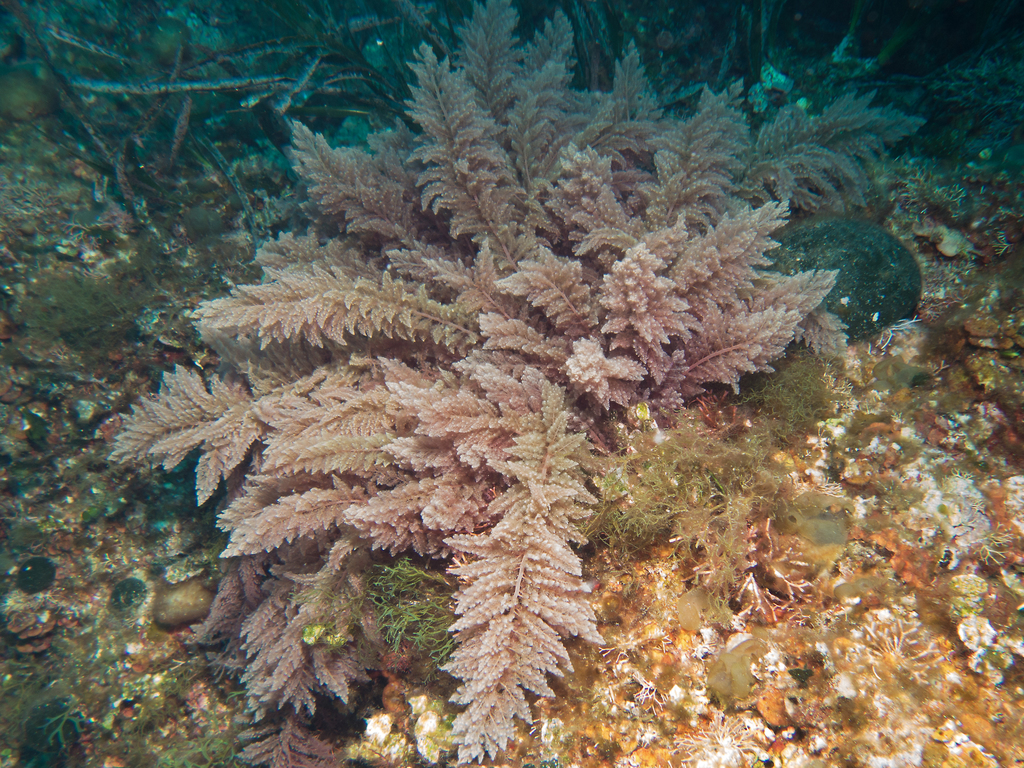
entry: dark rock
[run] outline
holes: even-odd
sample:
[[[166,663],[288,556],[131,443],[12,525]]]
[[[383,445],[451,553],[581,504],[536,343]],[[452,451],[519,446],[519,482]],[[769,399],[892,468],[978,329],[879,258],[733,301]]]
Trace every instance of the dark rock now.
[[[913,256],[899,240],[881,227],[866,221],[826,218],[796,223],[786,227],[778,237],[780,247],[768,253],[777,271],[788,274],[811,269],[839,270],[835,286],[823,302],[826,308],[847,323],[850,341],[871,337],[896,322],[913,316],[921,295],[922,281],[920,270]]]
[[[28,558],[20,567],[16,577],[16,586],[27,594],[34,594],[48,589],[54,583],[56,572],[56,567],[52,560],[41,556]]]

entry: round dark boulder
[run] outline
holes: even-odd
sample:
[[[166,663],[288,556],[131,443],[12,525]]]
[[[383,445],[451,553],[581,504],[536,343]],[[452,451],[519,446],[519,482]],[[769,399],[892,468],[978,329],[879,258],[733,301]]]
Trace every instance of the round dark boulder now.
[[[864,339],[899,321],[913,316],[921,295],[922,281],[920,270],[913,256],[901,242],[886,230],[870,222],[849,219],[825,218],[790,224],[776,237],[781,246],[767,253],[777,271],[787,274],[808,270],[839,270],[835,285],[822,304],[846,323],[850,340]]]
[[[22,564],[17,573],[15,580],[16,586],[25,593],[34,594],[46,590],[53,584],[56,574],[56,565],[48,557],[36,556],[28,559]]]

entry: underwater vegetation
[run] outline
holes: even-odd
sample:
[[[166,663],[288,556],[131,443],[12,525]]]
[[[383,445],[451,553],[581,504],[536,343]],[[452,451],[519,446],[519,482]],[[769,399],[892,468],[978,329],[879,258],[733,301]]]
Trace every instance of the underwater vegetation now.
[[[180,10],[103,1],[89,14],[70,5],[41,7],[5,0],[3,5],[17,22],[22,40],[8,52],[34,57],[7,65],[1,73],[0,115],[16,121],[48,115],[79,142],[71,150],[115,188],[122,206],[159,241],[170,246],[174,221],[200,201],[209,201],[241,218],[252,248],[268,222],[261,212],[268,175],[255,168],[240,168],[231,146],[239,144],[255,149],[259,141],[277,148],[287,143],[287,120],[304,115],[336,120],[395,115],[407,91],[403,61],[425,35],[444,45],[423,13],[409,4],[395,5],[396,18],[364,14],[360,22],[340,4],[260,1],[256,13],[224,3],[218,24],[202,24],[194,14],[188,24]],[[209,177],[215,177],[221,190],[214,190]],[[61,131],[50,134],[61,142]]]
[[[814,429],[818,423],[836,415],[850,394],[849,388],[833,362],[797,351],[791,351],[784,360],[778,361],[772,374],[749,377],[741,394],[740,401],[752,409],[759,423],[766,424],[775,442],[781,446],[806,439],[806,434]],[[718,429],[729,409],[713,408],[708,403],[704,408],[704,421]],[[734,414],[744,413],[740,408]]]
[[[46,68],[40,64],[24,64],[0,67],[0,116],[10,120],[25,121],[54,113],[59,107],[59,91],[52,76]]]
[[[745,431],[723,439],[698,428],[692,415],[668,433],[654,432],[649,421],[639,444],[631,442],[635,449],[616,461],[601,481],[604,502],[583,528],[588,537],[629,552],[667,539],[704,552],[710,560],[706,570],[716,574],[714,592],[720,592],[733,582],[736,564],[732,557],[742,557],[745,547],[733,536],[743,537],[750,506],[762,494],[772,492],[770,437],[764,431]]]
[[[72,348],[83,351],[89,357],[103,357],[115,347],[132,340],[136,316],[144,306],[146,296],[128,281],[70,273],[44,277],[32,286],[28,295],[20,301],[17,319],[25,323],[40,339],[50,341],[60,340]]]
[[[412,646],[417,654],[428,657],[435,668],[440,669],[448,660],[455,648],[455,641],[448,629],[454,619],[451,602],[455,586],[445,574],[417,567],[408,560],[400,559],[391,564],[375,565],[369,572],[367,598],[372,603],[383,639],[398,658]],[[408,661],[399,663],[407,667]]]
[[[1012,766],[1023,760],[1021,603],[1024,599],[1024,404],[1021,297],[1021,6],[1013,3],[632,3],[563,1],[576,66],[572,88],[607,94],[630,41],[669,114],[693,115],[703,84],[718,92],[741,80],[738,107],[754,130],[791,106],[814,116],[846,91],[879,89],[875,101],[930,119],[894,160],[871,167],[863,202],[843,215],[899,239],[906,279],[900,317],[916,304],[916,322],[876,328],[829,360],[790,351],[767,371],[661,411],[646,399],[610,406],[606,422],[574,425],[602,446],[583,481],[598,501],[576,553],[604,645],[566,642],[575,672],[548,678],[556,697],[532,702],[534,720],[519,727],[508,761],[533,766],[838,765]],[[259,279],[249,257],[262,241],[309,226],[309,203],[282,155],[289,120],[299,118],[334,146],[358,147],[402,112],[411,76],[404,63],[424,40],[442,58],[456,50],[469,2],[372,6],[335,2],[259,2],[254,4],[20,3],[4,0],[0,21],[0,641],[0,765],[188,768],[239,765],[251,714],[230,670],[212,666],[189,621],[206,613],[212,587],[236,577],[217,556],[227,537],[212,522],[230,490],[197,509],[190,478],[196,456],[174,474],[146,468],[129,473],[107,461],[123,412],[176,364],[210,375],[227,363],[195,334],[190,315],[198,303]],[[344,707],[319,704],[314,733],[328,742],[328,765],[452,765],[453,681],[439,668],[450,658],[456,577],[420,560],[380,556],[362,570],[366,593],[354,602],[299,587],[298,606],[327,605],[299,640],[309,649],[328,647],[356,620],[380,630],[359,651],[379,664]],[[552,8],[521,3],[518,35],[526,40]],[[315,759],[310,743],[288,730],[294,751],[266,759],[299,765]],[[186,612],[165,613],[157,599],[179,584]],[[919,298],[910,258],[921,271]]]
[[[22,759],[26,765],[41,766],[59,764],[58,758],[68,756],[74,749],[85,725],[85,719],[72,697],[55,698],[36,705],[31,710],[23,726],[25,749],[22,753]]]

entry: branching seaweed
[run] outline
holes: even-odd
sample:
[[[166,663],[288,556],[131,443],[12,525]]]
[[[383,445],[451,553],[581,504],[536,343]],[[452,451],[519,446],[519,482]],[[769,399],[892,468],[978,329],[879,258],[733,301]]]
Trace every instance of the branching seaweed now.
[[[443,574],[420,567],[405,559],[398,559],[393,564],[373,566],[369,580],[368,597],[374,607],[379,629],[393,652],[398,652],[405,643],[410,643],[421,653],[428,656],[436,667],[444,666],[455,647],[455,639],[447,629],[454,622],[454,614],[451,609],[451,596],[456,586]]]
[[[615,460],[602,481],[603,502],[584,528],[588,536],[629,555],[667,538],[675,545],[679,556],[691,563],[700,583],[714,595],[725,598],[736,584],[739,574],[745,567],[747,525],[765,500],[777,495],[780,478],[770,459],[772,439],[766,430],[749,430],[724,440],[699,426],[692,410],[679,414],[679,423],[670,431],[640,432],[629,441],[625,455]]]

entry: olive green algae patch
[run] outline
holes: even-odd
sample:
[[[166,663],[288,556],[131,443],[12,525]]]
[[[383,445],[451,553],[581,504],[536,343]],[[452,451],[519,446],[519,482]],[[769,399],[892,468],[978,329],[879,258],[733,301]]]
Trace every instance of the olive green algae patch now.
[[[11,66],[0,66],[0,118],[18,121],[30,121],[40,117],[52,114],[60,108],[60,101],[56,81],[40,62],[28,62]]]

